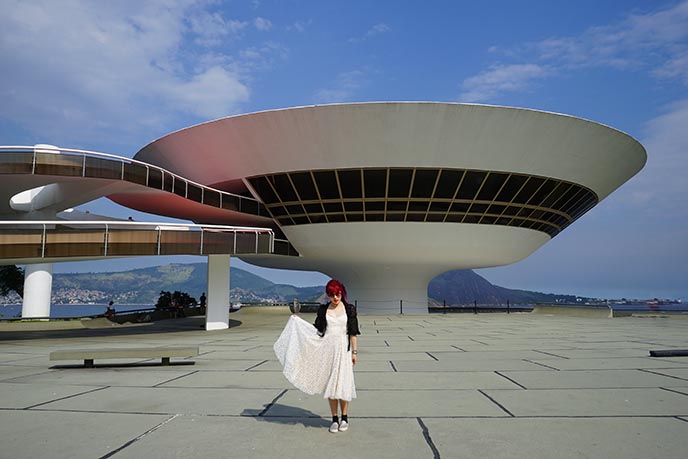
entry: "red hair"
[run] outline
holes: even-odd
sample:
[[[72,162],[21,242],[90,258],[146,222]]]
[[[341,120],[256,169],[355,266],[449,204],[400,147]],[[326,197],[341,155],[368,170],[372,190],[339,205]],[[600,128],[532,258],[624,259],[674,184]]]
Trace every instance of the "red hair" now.
[[[346,301],[346,295],[347,295],[345,286],[339,281],[334,278],[327,283],[325,291],[328,296],[333,296],[338,294],[341,295],[343,301]]]

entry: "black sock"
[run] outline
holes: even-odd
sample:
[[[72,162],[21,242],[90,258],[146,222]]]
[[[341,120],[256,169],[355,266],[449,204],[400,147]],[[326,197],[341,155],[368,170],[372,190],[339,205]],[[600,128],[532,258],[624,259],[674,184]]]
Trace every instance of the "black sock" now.
[[[332,417],[332,421],[335,423],[338,423],[339,421],[338,415],[337,417],[336,415]]]
[[[343,414],[342,416],[342,420],[343,422],[347,422],[348,424],[348,415]]]

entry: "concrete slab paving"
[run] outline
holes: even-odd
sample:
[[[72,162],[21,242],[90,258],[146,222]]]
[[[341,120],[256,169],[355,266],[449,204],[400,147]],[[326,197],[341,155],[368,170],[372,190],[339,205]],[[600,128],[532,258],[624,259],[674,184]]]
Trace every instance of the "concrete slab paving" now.
[[[646,459],[650,458],[685,459],[685,444],[678,440],[688,435],[688,423],[674,418],[608,418],[584,419],[556,418],[542,419],[427,419],[423,418],[441,458],[472,458],[481,457],[493,459],[521,458],[540,459],[568,459],[591,458],[620,459]]]
[[[23,409],[82,394],[86,394],[103,388],[98,386],[78,385],[61,386],[52,384],[22,384],[0,383],[0,408],[7,409]]]
[[[346,433],[331,434],[327,432],[328,420],[319,418],[313,419],[276,418],[196,417],[183,416],[175,419],[118,453],[116,458],[188,458],[192,457],[287,458],[346,456],[360,458],[398,459],[404,457],[432,457],[432,453],[425,441],[421,430],[416,420],[357,420]]]
[[[95,393],[89,393],[41,405],[42,410],[62,410],[96,412],[163,414],[239,415],[249,406],[259,406],[268,403],[278,395],[281,391],[269,389],[253,389],[249,390],[216,388],[198,388],[193,391],[193,398],[189,394],[188,389],[170,387],[158,388],[109,387]]]
[[[649,359],[647,350],[673,347],[688,348],[688,321],[668,318],[593,319],[521,314],[456,314],[417,316],[360,315],[363,333],[359,340],[359,360],[355,370],[359,397],[350,404],[351,430],[342,436],[328,434],[329,407],[321,395],[308,396],[289,386],[271,349],[288,318],[287,308],[245,308],[232,314],[233,328],[210,332],[201,329],[203,318],[171,320],[132,329],[124,327],[67,331],[1,332],[0,337],[0,434],[14,457],[194,457],[301,457],[339,448],[358,457],[477,457],[684,457],[688,419],[688,359]],[[89,370],[75,368],[59,369],[47,357],[52,350],[85,347],[131,347],[198,344],[202,353],[188,366],[105,366]],[[313,323],[313,315],[303,317]]]
[[[560,389],[579,388],[583,389],[590,388],[616,388],[665,387],[670,385],[683,386],[688,386],[688,379],[683,384],[675,378],[637,370],[571,370],[567,371],[512,371],[500,372],[505,376],[527,389]]]
[[[515,416],[553,416],[557,417],[566,416],[679,416],[688,415],[688,397],[672,392],[658,388],[631,389],[623,388],[610,389],[563,389],[541,390],[484,390],[485,393]]]
[[[656,369],[679,368],[688,368],[688,361],[679,363],[665,360],[647,357],[616,357],[618,358],[571,359],[558,361],[538,359],[532,361],[536,363],[542,363],[556,368],[560,370],[598,370],[615,369],[619,370],[630,369]]]
[[[63,385],[77,385],[86,383],[90,385],[107,386],[147,387],[159,385],[166,382],[192,373],[191,366],[176,366],[181,370],[158,370],[151,368],[98,368],[98,372],[90,368],[82,368],[53,370],[36,375],[18,377],[5,382],[22,383],[33,383]]]
[[[375,372],[365,373],[361,372],[355,375],[356,389],[379,390],[444,389],[485,389],[489,388],[496,389],[514,389],[520,386],[494,372],[428,372],[424,373],[416,372],[401,372],[381,373]]]
[[[406,390],[400,391],[374,390],[357,390],[358,397],[352,404],[352,411],[358,417],[421,417],[426,416],[449,417],[495,416],[499,417],[508,415],[498,406],[478,391],[472,390]],[[327,401],[318,395],[310,396],[301,393],[295,390],[289,390],[279,401],[281,407],[273,406],[266,412],[264,416],[290,416],[290,407],[304,408],[324,416],[328,415]]]
[[[466,371],[487,371],[494,370],[498,371],[521,370],[542,370],[546,366],[523,360],[496,359],[484,360],[476,360],[474,359],[460,362],[444,360],[436,361],[395,361],[392,357],[391,359],[398,372],[440,372],[445,371],[449,372]]]
[[[106,456],[154,427],[171,416],[136,415],[104,413],[86,413],[23,411],[0,411],[0,438],[2,438],[2,449],[0,457],[19,459],[52,458],[89,459]]]

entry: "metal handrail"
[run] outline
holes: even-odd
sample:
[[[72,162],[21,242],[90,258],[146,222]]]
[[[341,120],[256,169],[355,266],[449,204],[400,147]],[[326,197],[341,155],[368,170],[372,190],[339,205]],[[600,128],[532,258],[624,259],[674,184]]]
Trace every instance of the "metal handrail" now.
[[[125,180],[124,164],[135,164],[146,168],[146,182],[145,186],[149,186],[150,170],[151,169],[161,172],[164,178],[165,173],[173,178],[172,187],[174,191],[174,182],[178,179],[185,182],[185,198],[188,199],[188,184],[192,184],[200,189],[202,194],[202,200],[204,199],[206,190],[215,192],[220,195],[220,200],[219,205],[222,209],[223,196],[232,197],[239,200],[239,212],[266,217],[270,217],[270,214],[262,214],[260,211],[263,204],[260,200],[253,198],[224,191],[210,187],[188,179],[155,165],[134,159],[111,154],[85,150],[38,145],[34,146],[20,146],[0,146],[0,153],[9,152],[32,153],[32,167],[31,174],[35,174],[37,157],[37,153],[45,153],[58,155],[63,153],[71,153],[83,155],[84,160],[82,164],[81,176],[86,178],[86,157],[102,158],[119,162],[123,165],[120,176],[120,180]],[[257,206],[257,213],[245,212],[241,203],[248,200]],[[162,180],[161,189],[164,189],[164,180]]]
[[[234,233],[234,239],[233,253],[237,254],[236,243],[238,233],[251,233],[256,235],[256,241],[254,249],[256,254],[260,253],[259,235],[268,235],[267,253],[274,253],[274,230],[267,228],[179,223],[145,222],[119,221],[82,221],[60,220],[8,220],[0,222],[0,231],[12,229],[29,229],[33,227],[41,230],[41,258],[45,258],[46,252],[48,230],[58,226],[86,230],[104,230],[103,249],[103,257],[108,256],[108,249],[110,242],[109,234],[112,229],[129,229],[135,231],[155,231],[157,238],[156,251],[155,255],[162,255],[162,233],[166,231],[180,231],[201,232],[201,241],[205,232],[213,232]],[[203,247],[202,241],[199,245],[199,254],[203,256]]]

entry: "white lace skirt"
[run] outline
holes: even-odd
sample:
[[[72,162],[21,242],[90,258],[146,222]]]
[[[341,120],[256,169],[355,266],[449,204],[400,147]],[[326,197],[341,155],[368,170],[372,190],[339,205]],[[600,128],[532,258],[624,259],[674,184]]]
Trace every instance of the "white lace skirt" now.
[[[280,336],[273,346],[276,355],[283,367],[283,373],[287,380],[297,388],[310,395],[322,393],[325,398],[345,400],[349,401],[356,397],[351,351],[347,351],[348,341],[345,322],[343,327],[339,324],[329,322],[334,320],[328,317],[328,328],[324,337],[319,336],[314,326],[297,316],[291,316]],[[343,321],[347,320],[344,314]]]

